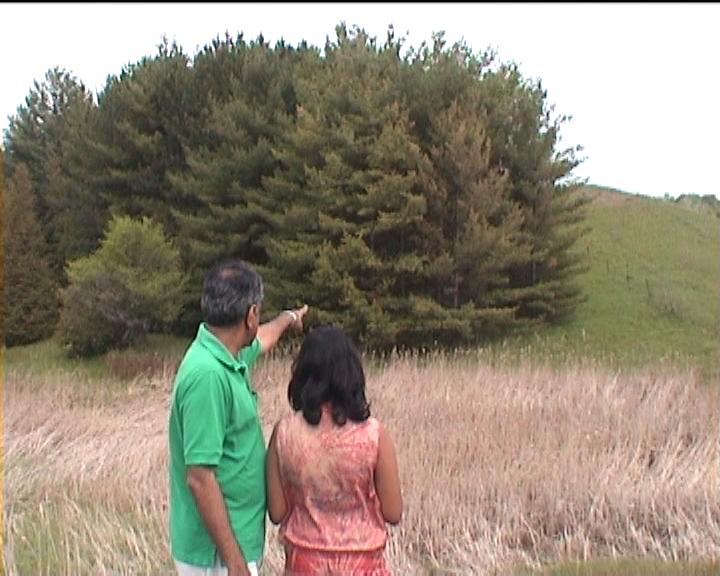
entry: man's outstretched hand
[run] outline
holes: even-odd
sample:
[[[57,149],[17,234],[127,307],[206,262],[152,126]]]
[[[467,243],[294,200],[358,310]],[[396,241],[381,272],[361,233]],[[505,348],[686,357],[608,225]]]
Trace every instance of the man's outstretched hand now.
[[[303,322],[304,317],[308,311],[308,307],[306,303],[301,308],[290,310],[296,314],[296,318],[291,325],[292,328],[298,332],[302,332],[304,327]]]
[[[260,325],[258,329],[257,336],[261,345],[261,351],[263,354],[268,352],[275,346],[282,335],[289,328],[299,332],[303,332],[303,320],[305,315],[308,311],[308,306],[304,304],[301,308],[283,310],[274,320]]]

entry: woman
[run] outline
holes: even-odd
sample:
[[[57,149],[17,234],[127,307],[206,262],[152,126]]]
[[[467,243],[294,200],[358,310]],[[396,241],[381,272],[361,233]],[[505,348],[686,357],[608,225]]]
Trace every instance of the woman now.
[[[294,412],[279,420],[272,434],[267,455],[267,493],[269,517],[274,524],[281,524],[280,533],[286,552],[285,574],[343,574],[383,576],[390,574],[383,557],[387,536],[386,523],[396,524],[401,520],[402,500],[395,450],[389,435],[381,423],[371,416],[365,393],[365,377],[359,353],[349,337],[339,328],[327,326],[315,329],[307,336],[294,363],[287,397]]]

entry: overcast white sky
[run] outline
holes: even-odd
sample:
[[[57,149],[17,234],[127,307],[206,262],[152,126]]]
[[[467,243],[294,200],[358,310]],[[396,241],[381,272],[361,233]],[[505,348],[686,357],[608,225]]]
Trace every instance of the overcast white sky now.
[[[261,32],[272,44],[281,37],[294,46],[302,39],[321,48],[339,21],[359,25],[383,42],[389,23],[416,48],[435,31],[444,30],[449,43],[463,38],[476,52],[493,46],[503,61],[515,60],[526,77],[541,79],[557,112],[574,117],[562,133],[562,147],[583,145],[586,160],[574,173],[595,183],[645,195],[720,194],[717,170],[720,165],[720,4],[315,4],[0,4],[0,79],[0,129],[4,130],[36,80],[56,64],[72,72],[93,91],[101,90],[108,75],[119,73],[123,65],[153,54],[163,35],[175,40],[191,55],[217,35],[244,33],[251,40]]]

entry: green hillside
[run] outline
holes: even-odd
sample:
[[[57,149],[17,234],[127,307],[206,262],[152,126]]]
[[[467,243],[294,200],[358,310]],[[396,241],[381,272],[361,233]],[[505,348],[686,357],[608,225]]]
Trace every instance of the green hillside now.
[[[699,210],[684,203],[633,195],[595,186],[587,186],[583,191],[593,199],[587,209],[587,223],[592,230],[577,245],[590,268],[578,279],[587,300],[578,307],[573,318],[563,325],[541,330],[533,336],[539,347],[562,352],[613,358],[623,363],[642,364],[662,358],[687,359],[717,371],[720,336],[720,220],[713,210]]]

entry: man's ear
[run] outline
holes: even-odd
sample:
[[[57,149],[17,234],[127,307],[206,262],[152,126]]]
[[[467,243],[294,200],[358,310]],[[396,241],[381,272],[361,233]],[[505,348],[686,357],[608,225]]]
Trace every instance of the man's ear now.
[[[252,304],[248,309],[245,319],[246,328],[251,331],[257,326],[259,326],[258,308],[256,304]]]

